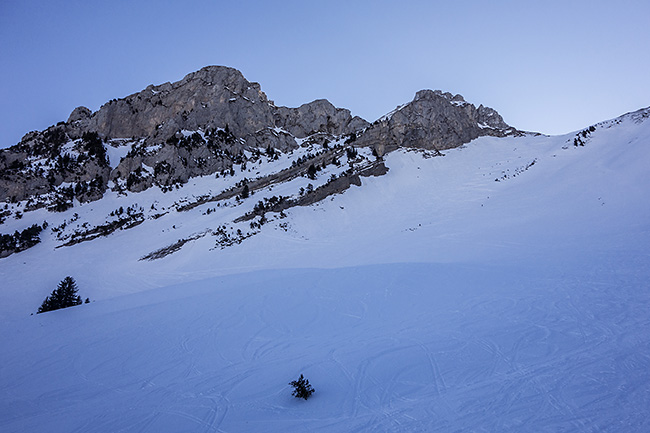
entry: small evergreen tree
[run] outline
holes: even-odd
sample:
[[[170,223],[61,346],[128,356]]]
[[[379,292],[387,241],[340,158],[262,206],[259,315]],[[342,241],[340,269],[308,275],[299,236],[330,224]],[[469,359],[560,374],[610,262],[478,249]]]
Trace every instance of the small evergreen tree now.
[[[37,314],[45,312],[82,304],[82,298],[77,294],[78,290],[75,280],[71,277],[67,276],[50,295],[46,297],[42,304],[38,309]]]
[[[317,170],[313,163],[308,167],[307,174],[308,178],[314,180],[316,177]]]
[[[305,400],[307,400],[315,390],[313,389],[308,380],[304,378],[302,374],[301,374],[298,380],[290,382],[289,385],[293,386],[294,388],[292,395],[297,398],[302,398]]]

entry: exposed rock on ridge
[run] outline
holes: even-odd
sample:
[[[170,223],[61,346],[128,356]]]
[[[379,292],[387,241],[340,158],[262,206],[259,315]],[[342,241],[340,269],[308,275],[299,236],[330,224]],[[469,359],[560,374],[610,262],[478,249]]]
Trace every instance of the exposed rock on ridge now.
[[[185,76],[181,81],[157,86],[150,85],[144,90],[123,99],[109,101],[88,119],[82,119],[76,126],[80,131],[89,130],[97,131],[102,137],[109,138],[142,137],[162,137],[166,139],[180,129],[195,130],[199,128],[222,127],[227,125],[235,135],[242,136],[273,124],[271,105],[257,83],[249,83],[239,71],[229,67],[211,66]],[[70,135],[75,138],[74,129]]]
[[[165,188],[184,183],[193,176],[232,172],[233,166],[247,163],[246,152],[288,152],[302,144],[315,143],[323,146],[345,135],[347,144],[372,147],[379,157],[400,146],[439,150],[456,147],[483,135],[501,136],[518,132],[505,123],[497,112],[481,105],[477,108],[458,95],[427,90],[419,91],[412,101],[372,124],[322,99],[295,108],[279,107],[269,100],[258,84],[247,81],[238,70],[221,66],[208,66],[176,82],[149,86],[142,91],[107,103],[94,113],[85,107],[76,107],[67,120],[40,132],[27,133],[19,144],[0,152],[0,200],[21,200],[44,194],[56,195],[59,209],[71,205],[75,198],[83,202],[101,198],[109,185],[134,191],[141,191],[155,185]],[[128,145],[130,150],[118,161],[108,163],[105,150]]]
[[[481,105],[477,108],[464,100],[461,95],[453,95],[439,91],[424,90],[417,92],[413,101],[400,107],[375,122],[365,131],[356,144],[360,146],[373,146],[378,156],[400,147],[408,147],[435,150],[441,150],[457,147],[481,136],[487,135],[500,136],[516,133],[517,131],[505,123],[502,118],[495,110]]]
[[[274,116],[276,125],[284,129],[293,135],[300,138],[309,136],[318,132],[325,132],[334,135],[340,135],[349,134],[360,130],[368,126],[368,122],[356,116],[352,117],[349,110],[334,107],[328,100],[320,99],[307,104],[304,104],[297,108],[277,107],[274,112]]]
[[[104,138],[159,137],[166,139],[177,131],[228,127],[236,137],[247,139],[263,129],[278,127],[286,129],[295,137],[304,137],[316,132],[327,132],[337,135],[352,132],[368,123],[357,117],[353,118],[348,110],[335,108],[329,101],[318,100],[298,108],[276,107],[262,91],[259,84],[247,81],[237,69],[220,66],[209,66],[188,75],[177,83],[167,83],[157,86],[150,85],[145,90],[122,99],[110,101],[89,117],[82,106],[74,110],[69,119],[69,135],[76,139],[79,134],[89,130],[96,131]]]

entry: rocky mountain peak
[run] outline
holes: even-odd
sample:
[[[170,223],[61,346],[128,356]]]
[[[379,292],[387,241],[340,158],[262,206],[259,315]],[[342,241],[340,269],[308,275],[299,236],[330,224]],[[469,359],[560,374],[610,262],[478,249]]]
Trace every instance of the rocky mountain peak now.
[[[422,89],[424,90],[417,91],[413,101],[422,100],[432,100],[438,98],[442,98],[451,101],[459,103],[464,103],[466,102],[462,95],[458,94],[454,95],[448,92],[444,92],[439,90]]]
[[[72,123],[89,119],[92,115],[92,111],[86,107],[80,106],[73,110],[69,117],[67,121],[68,124],[72,124]]]
[[[457,147],[481,136],[487,135],[502,136],[518,132],[505,123],[502,118],[495,110],[481,105],[477,109],[473,104],[466,102],[462,96],[440,91],[441,90],[418,90],[413,100],[376,121],[366,130],[358,141],[360,145],[373,146],[377,154],[381,155],[398,147],[410,147],[426,149],[440,150]]]
[[[151,137],[160,136],[166,139],[180,129],[193,130],[212,127],[223,128],[227,124],[234,134],[241,136],[249,133],[251,129],[258,129],[272,124],[272,113],[266,96],[261,90],[259,84],[248,82],[238,70],[232,68],[219,66],[210,66],[187,75],[179,82],[148,86],[145,90],[121,99],[109,101],[80,126],[78,131],[72,131],[72,137],[77,136],[88,130],[96,131],[104,138]]]

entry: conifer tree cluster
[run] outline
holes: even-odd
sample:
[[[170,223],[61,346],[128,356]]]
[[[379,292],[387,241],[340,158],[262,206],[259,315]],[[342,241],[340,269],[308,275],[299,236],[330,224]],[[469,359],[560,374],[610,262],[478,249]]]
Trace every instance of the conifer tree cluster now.
[[[19,252],[32,247],[40,242],[40,238],[39,236],[43,229],[47,228],[47,223],[43,223],[43,227],[35,224],[19,232],[17,231],[12,235],[0,234],[0,257],[6,256],[14,252]]]
[[[38,310],[36,314],[82,304],[82,298],[77,294],[78,290],[75,280],[69,276],[59,283],[57,289],[53,290],[51,294],[47,296]],[[89,302],[88,298],[85,302]]]

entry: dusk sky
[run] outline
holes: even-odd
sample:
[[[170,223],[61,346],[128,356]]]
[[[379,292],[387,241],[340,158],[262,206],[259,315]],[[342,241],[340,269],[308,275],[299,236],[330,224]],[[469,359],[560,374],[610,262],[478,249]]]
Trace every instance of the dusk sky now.
[[[96,111],[103,103],[144,89],[147,85],[179,80],[185,75],[207,65],[226,65],[240,70],[249,81],[256,81],[275,104],[295,107],[321,97],[370,121],[411,100],[417,90],[428,88],[462,94],[470,103],[487,105],[499,111],[506,122],[517,128],[551,134],[565,133],[650,105],[650,4],[647,0],[611,1],[378,1],[149,1],[59,1],[3,0],[0,4],[0,148],[16,144],[27,131],[41,130],[66,118],[80,104]]]

